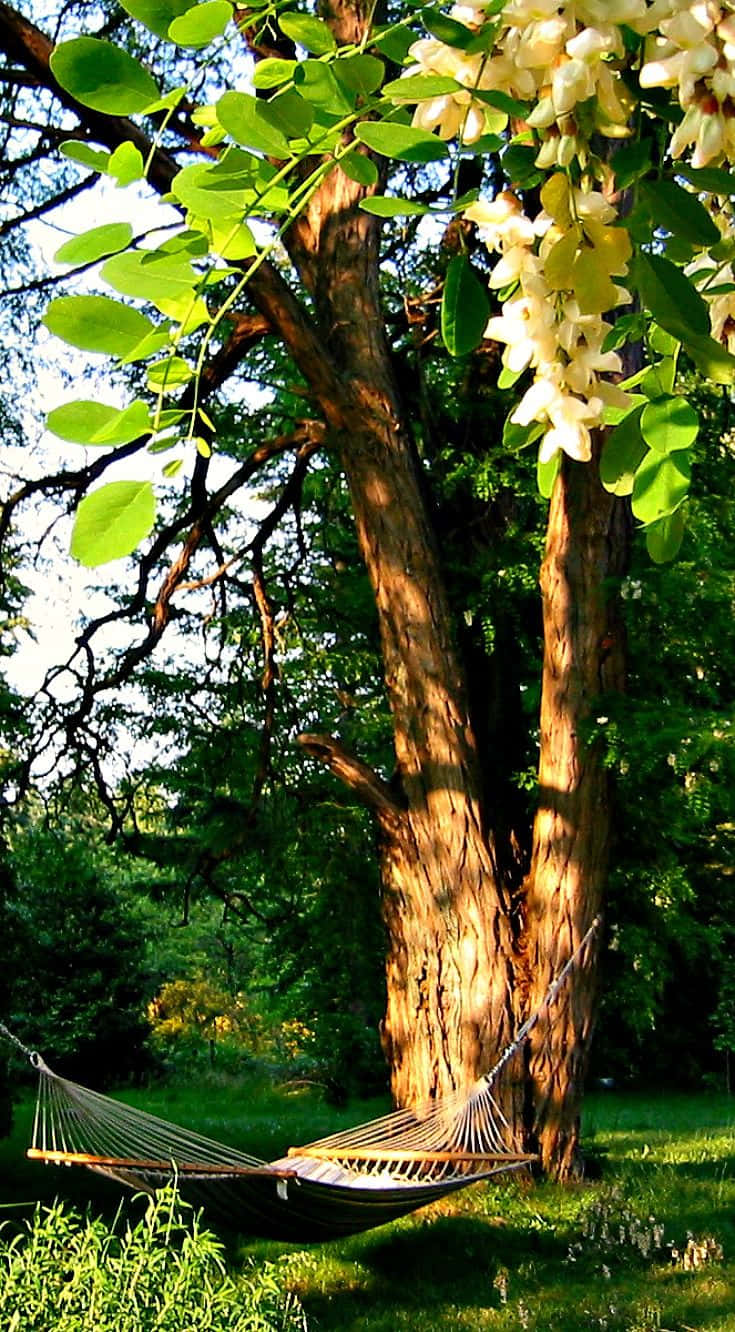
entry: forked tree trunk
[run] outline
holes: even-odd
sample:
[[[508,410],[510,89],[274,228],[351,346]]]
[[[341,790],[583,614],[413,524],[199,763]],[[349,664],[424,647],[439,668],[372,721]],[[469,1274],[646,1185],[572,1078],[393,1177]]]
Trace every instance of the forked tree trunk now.
[[[616,584],[626,568],[629,546],[628,508],[601,488],[597,456],[588,464],[565,461],[551,500],[545,556],[541,572],[545,644],[540,725],[539,804],[534,826],[532,862],[526,885],[526,933],[530,1012],[539,1004],[551,980],[578,945],[602,905],[611,829],[609,778],[598,745],[588,743],[585,733],[604,695],[620,691],[624,685],[625,653]],[[579,1111],[596,1007],[600,931],[595,932],[581,964],[531,1035],[529,1058],[531,1130],[546,1169],[561,1178],[578,1168]]]

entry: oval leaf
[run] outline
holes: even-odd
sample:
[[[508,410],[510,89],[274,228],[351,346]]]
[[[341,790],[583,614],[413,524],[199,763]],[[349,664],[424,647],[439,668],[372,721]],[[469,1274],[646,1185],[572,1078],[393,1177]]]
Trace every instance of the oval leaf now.
[[[72,533],[71,554],[79,562],[88,567],[93,567],[130,554],[152,529],[155,518],[155,499],[152,484],[148,481],[119,481],[108,483],[85,497],[79,504]]]
[[[330,53],[336,50],[336,41],[328,25],[321,19],[311,15],[288,11],[279,15],[278,22],[283,33],[304,50],[318,56]]]
[[[147,405],[141,400],[136,400],[124,409],[89,400],[80,400],[64,404],[47,415],[47,428],[62,439],[90,446],[110,446],[124,444],[150,433],[152,429]]]
[[[658,255],[639,253],[635,261],[634,279],[643,303],[659,325],[688,346],[690,335],[709,336],[710,328],[709,312],[705,302],[685,275],[670,261]]]
[[[721,239],[720,231],[697,196],[671,180],[641,181],[639,189],[649,208],[655,224],[686,242],[698,248],[713,246]]]
[[[416,102],[426,99],[464,91],[464,86],[452,77],[443,75],[421,74],[403,77],[387,83],[382,90],[384,95],[397,102]]]
[[[80,103],[95,110],[114,115],[129,115],[142,111],[160,95],[157,85],[142,65],[125,51],[109,42],[91,37],[81,37],[63,43],[55,48],[50,57],[51,70],[61,87]]]
[[[651,523],[673,512],[687,495],[691,477],[691,466],[688,454],[684,453],[664,455],[651,451],[638,468],[634,481],[632,496],[632,510],[635,517],[645,524]]]
[[[655,563],[665,563],[674,559],[680,549],[685,529],[685,524],[682,509],[676,511],[650,525],[646,530],[646,544],[649,554]]]
[[[55,262],[74,265],[86,264],[122,251],[130,244],[133,236],[132,227],[127,223],[114,223],[93,228],[65,242],[54,255]]]
[[[673,396],[657,397],[645,407],[641,416],[641,434],[650,448],[661,454],[668,454],[677,450],[689,448],[697,436],[699,425],[698,415],[685,398]]]
[[[160,38],[166,38],[171,24],[178,16],[186,12],[190,7],[190,0],[120,0],[121,7],[134,18],[143,23]]]
[[[640,423],[643,408],[638,408],[625,417],[621,423],[607,435],[603,448],[600,461],[600,479],[605,489],[615,495],[624,496],[632,493],[636,472],[647,452],[646,443],[641,434]]]
[[[261,90],[266,90],[280,85],[292,79],[297,62],[293,60],[274,57],[264,59],[256,65],[252,81],[255,88]]]
[[[67,158],[90,168],[95,172],[106,173],[111,154],[108,152],[93,148],[76,140],[63,141],[60,147],[61,153]]]
[[[263,104],[254,97],[241,92],[231,91],[224,94],[217,103],[217,118],[223,127],[237,143],[280,159],[288,158],[290,154],[289,144],[283,133],[271,123]]]
[[[425,215],[431,211],[428,205],[415,201],[390,196],[382,196],[376,195],[361,201],[359,206],[364,211],[376,216],[384,218],[415,215]]]
[[[374,185],[378,182],[379,176],[378,170],[374,162],[368,157],[354,149],[340,158],[339,164],[345,175],[356,183],[369,187]]]
[[[445,159],[450,152],[446,143],[427,131],[393,122],[368,122],[357,126],[356,137],[370,148],[384,156],[403,161],[424,163]]]
[[[121,357],[126,356],[154,330],[154,326],[148,318],[140,312],[108,297],[85,295],[56,298],[49,304],[42,321],[49,331],[71,345],[86,351],[99,352]]]
[[[444,343],[452,356],[462,356],[473,350],[481,342],[490,315],[490,305],[486,288],[473,271],[466,255],[454,255],[449,264],[444,288],[441,311],[441,329]]]
[[[107,173],[117,180],[118,187],[124,187],[133,182],[142,179],[144,175],[144,163],[141,151],[131,141],[125,141],[117,147],[110,157],[107,169]]]
[[[226,0],[204,0],[173,20],[168,29],[168,37],[176,44],[186,48],[199,49],[208,45],[217,37],[223,34],[233,15],[232,5]]]

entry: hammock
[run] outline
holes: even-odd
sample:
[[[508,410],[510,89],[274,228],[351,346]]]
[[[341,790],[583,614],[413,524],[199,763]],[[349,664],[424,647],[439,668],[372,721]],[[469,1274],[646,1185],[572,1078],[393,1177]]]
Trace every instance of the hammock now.
[[[184,1198],[204,1207],[230,1227],[266,1237],[307,1242],[326,1240],[377,1227],[479,1180],[524,1167],[538,1158],[513,1149],[511,1127],[494,1097],[492,1088],[501,1070],[519,1049],[546,1006],[552,1001],[599,922],[597,918],[548,990],[538,1010],[523,1025],[490,1071],[467,1093],[449,1095],[420,1107],[394,1112],[362,1125],[289,1150],[286,1156],[269,1163],[81,1086],[54,1073],[37,1052],[29,1050],[0,1022],[0,1033],[23,1051],[40,1075],[29,1158],[49,1164],[84,1167],[136,1189],[150,1192],[173,1181]]]

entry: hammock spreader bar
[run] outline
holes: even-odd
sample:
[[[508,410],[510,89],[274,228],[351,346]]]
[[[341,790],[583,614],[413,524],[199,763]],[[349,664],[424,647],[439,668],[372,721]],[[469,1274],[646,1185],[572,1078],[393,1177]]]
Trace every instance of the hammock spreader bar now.
[[[510,1126],[492,1094],[493,1083],[557,994],[599,923],[598,916],[551,985],[537,1011],[525,1022],[488,1074],[467,1095],[455,1094],[421,1107],[400,1111],[301,1147],[291,1148],[285,1158],[268,1163],[61,1078],[50,1069],[38,1053],[29,1050],[0,1022],[0,1032],[27,1056],[40,1075],[30,1158],[52,1164],[83,1166],[134,1187],[151,1191],[163,1181],[175,1181],[184,1197],[215,1212],[229,1225],[248,1232],[304,1242],[338,1237],[380,1225],[479,1180],[527,1165],[537,1159],[533,1154],[514,1152],[509,1142]]]

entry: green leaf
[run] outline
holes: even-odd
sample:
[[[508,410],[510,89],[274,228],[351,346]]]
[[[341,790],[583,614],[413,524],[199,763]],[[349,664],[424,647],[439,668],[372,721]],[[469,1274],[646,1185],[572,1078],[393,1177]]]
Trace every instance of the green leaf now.
[[[278,58],[266,58],[256,64],[253,76],[253,85],[256,89],[263,90],[271,89],[291,80],[297,65],[297,61]]]
[[[338,82],[329,66],[315,60],[306,60],[298,65],[294,73],[294,82],[303,96],[316,107],[328,114],[341,117],[354,109],[354,98]]]
[[[115,255],[103,265],[100,275],[103,280],[121,294],[148,300],[164,313],[177,320],[185,318],[190,310],[199,278],[189,261],[181,254],[170,254],[136,250]]]
[[[155,519],[155,499],[152,484],[148,481],[118,481],[108,483],[85,497],[78,506],[71,541],[71,555],[85,567],[94,567],[130,554],[152,529]]]
[[[71,345],[86,351],[98,352],[121,357],[127,356],[145,338],[154,331],[154,326],[144,314],[108,297],[102,296],[82,295],[58,297],[50,302],[42,321],[49,331]]]
[[[288,11],[279,15],[278,22],[282,32],[304,50],[318,56],[330,53],[336,50],[336,41],[329,26],[321,19],[314,16],[293,11]]]
[[[237,143],[280,159],[286,159],[291,155],[288,141],[282,132],[270,123],[264,104],[253,96],[241,92],[231,91],[224,94],[217,103],[217,119]]]
[[[90,446],[111,446],[122,445],[151,433],[152,426],[147,405],[141,400],[136,400],[124,409],[89,400],[80,400],[64,404],[48,414],[46,421],[47,427],[52,433],[65,440]]]
[[[694,194],[671,180],[641,181],[639,189],[642,197],[649,206],[655,225],[664,229],[684,241],[699,248],[705,248],[716,244],[720,239],[720,232],[704,206]]]
[[[148,386],[155,390],[163,388],[165,392],[172,392],[188,383],[194,377],[194,372],[190,365],[182,358],[177,356],[171,356],[150,366],[148,370]]]
[[[675,558],[681,546],[685,529],[685,523],[682,508],[648,526],[646,530],[646,544],[648,552],[653,561],[657,563],[667,563]]]
[[[123,187],[144,177],[144,161],[140,151],[131,141],[125,141],[117,147],[110,157],[107,169],[107,173],[117,180],[118,187]]]
[[[361,53],[341,59],[332,66],[333,72],[341,85],[364,97],[368,96],[380,87],[385,73],[385,66],[383,61],[371,55]]]
[[[176,44],[185,48],[200,49],[207,46],[216,38],[222,35],[233,16],[233,7],[227,0],[204,0],[172,21],[168,30],[168,38]]]
[[[696,412],[686,399],[680,396],[664,396],[653,400],[643,410],[640,427],[643,437],[650,448],[661,454],[668,454],[675,451],[689,448],[697,437],[699,426],[699,419]]]
[[[615,174],[616,188],[623,189],[629,187],[636,179],[647,174],[652,165],[651,158],[651,140],[643,139],[625,145],[616,152],[612,158],[610,163]]]
[[[447,16],[440,11],[429,11],[425,10],[422,14],[422,21],[427,31],[433,36],[446,45],[458,49],[466,49],[474,41],[475,32],[463,24]]]
[[[646,326],[646,322],[642,314],[637,313],[621,316],[616,319],[603,341],[601,350],[605,353],[611,350],[615,350],[630,341],[638,341],[642,339]]]
[[[453,256],[448,266],[441,307],[441,331],[444,342],[452,357],[466,355],[481,343],[490,313],[490,302],[485,284],[477,277],[466,256],[461,254]]]
[[[431,211],[428,205],[411,200],[407,200],[390,196],[381,196],[377,195],[360,201],[360,208],[364,211],[379,217],[387,218],[400,216],[425,215]]]
[[[647,452],[646,445],[641,433],[640,422],[643,408],[639,408],[628,414],[618,426],[607,435],[603,447],[600,462],[600,477],[602,484],[607,491],[618,496],[624,496],[632,493],[635,474]]]
[[[661,256],[639,253],[636,258],[633,273],[633,280],[639,291],[642,302],[658,324],[688,347],[693,335],[708,336],[710,327],[709,313],[706,303],[695,289],[691,281],[671,262]]]
[[[120,359],[121,365],[130,364],[144,360],[162,350],[169,343],[171,335],[171,324],[167,321],[156,327],[151,327],[151,330],[124,355]]]
[[[174,477],[181,469],[183,465],[183,458],[178,458],[170,461],[163,467],[162,474],[168,479]]]
[[[236,220],[229,219],[225,222],[211,222],[212,242],[212,249],[223,258],[234,261],[252,257],[256,254],[257,247],[251,231],[245,222],[240,223]]]
[[[120,0],[121,7],[134,18],[142,22],[160,38],[167,38],[169,27],[173,20],[190,8],[190,0]]]
[[[686,350],[701,372],[713,382],[728,385],[735,383],[735,357],[720,343],[711,337],[693,334],[689,334],[685,341]]]
[[[157,85],[142,65],[124,50],[104,40],[90,37],[81,37],[59,44],[51,54],[50,62],[52,73],[62,88],[83,105],[107,114],[127,116],[142,111],[160,95]]]
[[[383,95],[395,102],[415,102],[457,92],[464,91],[464,87],[454,78],[443,75],[426,75],[420,74],[397,79],[386,84],[382,89]]]
[[[502,155],[501,160],[504,173],[510,182],[521,187],[529,188],[538,184],[546,178],[546,172],[536,167],[535,160],[538,149],[518,143],[511,143]]]
[[[339,164],[343,172],[356,183],[369,187],[374,185],[378,182],[379,174],[375,163],[368,157],[354,149],[339,159]]]
[[[382,52],[390,61],[399,66],[405,62],[411,46],[416,41],[417,33],[401,23],[388,26],[381,31],[377,29],[371,45]]]
[[[292,138],[306,137],[314,122],[314,109],[311,103],[304,99],[294,87],[265,102],[259,102],[265,120],[280,133]]]
[[[56,252],[54,256],[55,262],[73,265],[81,265],[91,263],[125,249],[132,242],[133,230],[129,223],[112,223],[93,228],[65,242]]]
[[[557,450],[549,460],[542,462],[540,457],[537,462],[537,483],[539,491],[543,498],[550,499],[553,492],[555,482],[561,467],[561,450]]]
[[[74,140],[70,140],[60,143],[60,151],[67,158],[90,168],[95,172],[106,173],[111,153],[95,149],[84,143]]]
[[[370,148],[384,156],[403,161],[424,163],[442,160],[450,154],[447,144],[434,135],[424,130],[392,122],[369,122],[358,125],[355,136]]]
[[[486,104],[508,117],[525,118],[529,110],[528,104],[521,102],[505,93],[499,90],[492,90],[474,89],[473,95]]]
[[[722,168],[712,167],[695,168],[686,164],[676,162],[676,172],[694,186],[698,191],[727,196],[735,196],[735,174]]]
[[[667,456],[651,450],[638,467],[635,477],[632,494],[632,510],[635,517],[645,524],[653,522],[673,512],[686,497],[691,479],[691,463],[688,453],[682,451]]]

